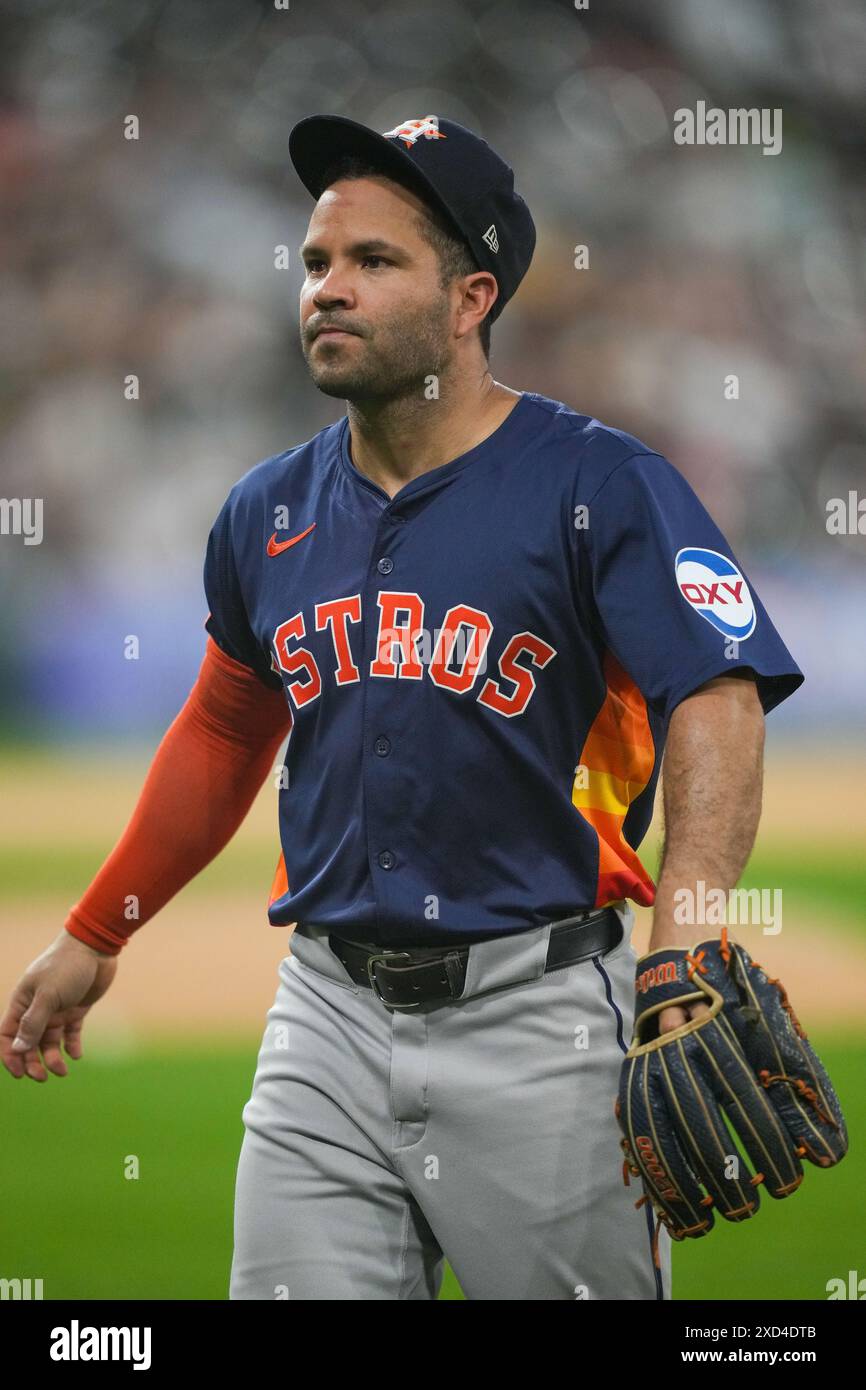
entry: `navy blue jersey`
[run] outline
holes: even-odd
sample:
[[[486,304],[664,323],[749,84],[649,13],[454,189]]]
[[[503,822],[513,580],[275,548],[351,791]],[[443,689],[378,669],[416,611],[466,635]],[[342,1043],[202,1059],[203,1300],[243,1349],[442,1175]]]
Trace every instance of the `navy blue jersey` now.
[[[204,575],[209,632],[220,647],[286,696],[293,720],[286,753],[287,784],[279,793],[280,858],[267,913],[275,926],[303,920],[386,946],[464,941],[538,926],[554,918],[622,899],[651,904],[654,884],[636,854],[650,821],[668,722],[676,704],[709,679],[743,666],[754,672],[765,712],[795,690],[804,679],[724,538],[681,473],[640,441],[536,393],[524,393],[503,423],[481,445],[407,483],[393,498],[353,466],[347,416],[301,445],[253,466],[231,489],[209,536]]]

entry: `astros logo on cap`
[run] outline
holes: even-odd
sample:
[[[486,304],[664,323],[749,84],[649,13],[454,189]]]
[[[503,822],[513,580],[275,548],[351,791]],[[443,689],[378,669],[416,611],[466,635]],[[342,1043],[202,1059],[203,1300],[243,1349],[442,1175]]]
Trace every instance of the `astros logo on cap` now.
[[[424,118],[413,118],[402,123],[392,130],[383,133],[384,138],[400,138],[409,149],[422,136],[427,139],[448,139],[438,128],[438,117],[434,115],[429,115]]]
[[[747,584],[742,574],[730,559],[710,549],[692,547],[679,550],[675,560],[676,582],[684,599],[722,634],[743,641],[751,635],[756,625],[755,607]]]

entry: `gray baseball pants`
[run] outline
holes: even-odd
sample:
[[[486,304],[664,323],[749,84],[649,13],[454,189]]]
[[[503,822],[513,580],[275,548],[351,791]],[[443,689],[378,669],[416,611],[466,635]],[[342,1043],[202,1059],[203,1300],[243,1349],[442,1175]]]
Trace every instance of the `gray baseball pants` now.
[[[354,984],[320,927],[296,926],[260,1048],[251,1097],[242,1111],[245,1128],[236,1181],[233,1259],[229,1295],[232,1300],[432,1300],[438,1296],[446,1256],[468,1300],[670,1299],[670,1238],[662,1226],[656,1267],[651,1253],[652,1208],[633,1205],[643,1192],[638,1178],[625,1187],[614,1106],[622,1057],[630,1041],[634,1006],[633,912],[624,904],[617,907],[625,928],[624,940],[604,955],[543,974],[550,925],[472,945],[461,999],[392,1013],[367,988]]]

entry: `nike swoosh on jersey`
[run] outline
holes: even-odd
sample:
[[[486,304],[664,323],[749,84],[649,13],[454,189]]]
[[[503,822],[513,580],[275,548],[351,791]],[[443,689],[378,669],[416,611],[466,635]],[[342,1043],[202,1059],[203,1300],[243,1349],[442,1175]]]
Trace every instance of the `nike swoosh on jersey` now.
[[[315,527],[316,523],[314,522],[304,531],[286,541],[278,542],[276,532],[272,535],[267,544],[267,554],[274,557],[295,544],[309,534]]]

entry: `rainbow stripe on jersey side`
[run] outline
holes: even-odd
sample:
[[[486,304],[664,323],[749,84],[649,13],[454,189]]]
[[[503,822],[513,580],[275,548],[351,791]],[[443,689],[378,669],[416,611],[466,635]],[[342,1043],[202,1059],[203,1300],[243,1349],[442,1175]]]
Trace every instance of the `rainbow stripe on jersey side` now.
[[[654,903],[655,887],[636,853],[623,837],[623,825],[630,806],[646,787],[652,775],[656,756],[645,700],[635,684],[611,654],[606,651],[603,668],[607,688],[605,699],[590,729],[582,750],[572,789],[572,803],[597,834],[599,847],[598,877],[595,907],[628,897],[644,907]]]

